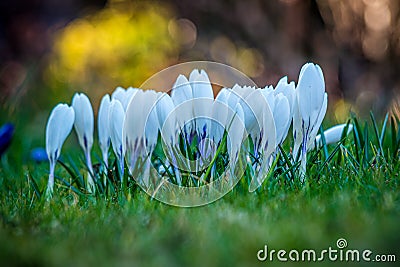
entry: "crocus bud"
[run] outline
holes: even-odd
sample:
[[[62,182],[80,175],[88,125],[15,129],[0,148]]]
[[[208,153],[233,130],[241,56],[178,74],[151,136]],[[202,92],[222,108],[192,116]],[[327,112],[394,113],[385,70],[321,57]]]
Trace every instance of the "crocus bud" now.
[[[108,152],[110,144],[110,139],[109,118],[109,111],[111,102],[110,97],[107,93],[102,99],[99,107],[98,116],[98,133],[100,149],[101,149],[102,153],[103,160],[106,167],[108,167]]]
[[[48,120],[46,130],[46,150],[47,154],[50,164],[50,171],[46,195],[48,199],[52,196],[54,184],[54,172],[56,163],[60,155],[62,146],[65,140],[71,131],[75,118],[75,114],[74,109],[66,104],[58,104],[52,111]]]
[[[95,190],[94,183],[92,176],[94,177],[90,153],[93,143],[94,120],[93,111],[89,98],[85,94],[81,93],[76,93],[73,98],[72,102],[72,106],[75,112],[75,118],[74,127],[78,137],[79,143],[83,149],[85,154],[87,166],[89,170],[88,179],[88,191],[92,193]]]
[[[139,90],[131,100],[127,108],[123,128],[123,151],[126,151],[127,155],[127,159],[130,171],[133,176],[140,176],[139,181],[142,185],[149,186],[149,179],[150,161],[149,157],[154,149],[157,142],[158,129],[159,123],[156,116],[152,116],[156,113],[152,111],[157,99],[157,93],[151,90],[143,91]],[[138,173],[133,173],[133,171],[139,158],[146,160]]]
[[[276,128],[273,113],[268,102],[264,96],[263,97],[262,89],[256,89],[247,96],[245,100],[246,106],[252,112],[244,115],[244,119],[249,121],[246,126],[248,128],[248,132],[253,142],[254,159],[260,163],[260,167],[254,170],[254,176],[249,187],[249,191],[252,192],[260,186],[264,180],[269,169],[270,158],[276,148]]]
[[[296,95],[295,108],[293,120],[294,147],[293,154],[295,159],[301,146],[301,166],[300,170],[303,180],[303,177],[306,171],[306,155],[316,137],[319,128],[325,115],[327,108],[327,94],[325,91],[325,84],[323,74],[321,69],[317,64],[307,63],[302,68],[300,72],[298,84],[296,90]]]
[[[125,112],[121,103],[113,98],[110,105],[109,118],[109,127],[112,146],[119,163],[121,176],[121,183],[123,178],[124,168],[124,154],[122,143],[122,134]]]

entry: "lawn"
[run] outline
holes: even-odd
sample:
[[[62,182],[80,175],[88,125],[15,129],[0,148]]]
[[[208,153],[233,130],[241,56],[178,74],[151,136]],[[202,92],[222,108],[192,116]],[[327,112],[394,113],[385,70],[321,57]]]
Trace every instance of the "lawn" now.
[[[399,156],[398,152],[399,136],[395,120],[388,119],[381,124],[371,120],[361,128],[359,121],[353,118],[354,132],[338,145],[325,146],[309,155],[307,180],[304,184],[297,178],[289,179],[291,173],[282,157],[275,170],[257,191],[249,194],[247,176],[243,178],[231,192],[221,199],[209,205],[195,208],[180,208],[166,205],[151,198],[134,184],[109,194],[85,195],[78,194],[69,188],[60,180],[56,180],[55,195],[49,202],[42,196],[47,184],[48,163],[35,163],[27,159],[25,147],[32,141],[24,139],[22,133],[17,131],[9,151],[3,156],[0,167],[0,266],[238,266],[269,265],[292,266],[293,262],[279,262],[275,257],[273,263],[257,261],[257,252],[266,245],[271,249],[299,250],[310,249],[320,251],[329,247],[337,248],[336,241],[340,238],[347,239],[347,249],[371,250],[374,254],[395,254],[397,262],[400,255],[400,217]],[[77,148],[76,140],[71,139],[65,147],[63,160],[67,166],[78,165],[81,173],[85,173],[82,154]],[[55,175],[69,181],[71,175],[59,164]],[[342,265],[347,262],[332,262],[325,258],[324,265]],[[369,264],[362,261],[353,263],[364,266]],[[396,263],[382,263],[384,267]],[[308,261],[296,264],[309,265]],[[321,262],[312,264],[320,266]]]

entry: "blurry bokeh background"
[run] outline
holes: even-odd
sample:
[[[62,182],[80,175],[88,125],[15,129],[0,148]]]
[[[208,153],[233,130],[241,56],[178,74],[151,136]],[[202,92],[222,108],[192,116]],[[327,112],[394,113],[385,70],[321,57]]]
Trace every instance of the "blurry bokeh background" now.
[[[396,93],[400,91],[400,2],[396,0],[298,0],[252,1],[230,0],[215,1],[209,0],[185,1],[173,0],[157,1],[101,0],[14,0],[0,2],[0,99],[2,123],[18,114],[43,131],[50,108],[59,102],[69,102],[76,90],[88,93],[96,110],[102,94],[112,92],[116,86],[138,86],[156,72],[176,63],[194,60],[210,60],[228,64],[240,70],[249,76],[260,86],[275,84],[284,75],[297,82],[300,67],[308,60],[320,64],[324,71],[329,99],[329,117],[339,123],[347,118],[350,111],[365,117],[371,109],[376,115],[382,115],[393,109],[394,103],[398,102]]]

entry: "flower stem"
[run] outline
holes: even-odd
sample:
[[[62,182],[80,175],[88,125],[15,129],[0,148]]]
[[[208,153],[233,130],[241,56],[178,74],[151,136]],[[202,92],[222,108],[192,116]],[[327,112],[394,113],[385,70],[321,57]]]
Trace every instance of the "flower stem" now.
[[[93,178],[94,178],[94,174],[89,150],[87,150],[85,154],[86,154],[86,161],[87,165],[89,172],[88,170],[87,189],[90,194],[91,193],[95,193],[95,186]]]
[[[46,200],[48,201],[52,198],[54,185],[54,175],[55,165],[55,161],[50,161],[50,170],[48,182],[46,192]]]
[[[120,156],[119,159],[120,174],[120,178],[121,186],[122,186],[124,174],[124,157]]]

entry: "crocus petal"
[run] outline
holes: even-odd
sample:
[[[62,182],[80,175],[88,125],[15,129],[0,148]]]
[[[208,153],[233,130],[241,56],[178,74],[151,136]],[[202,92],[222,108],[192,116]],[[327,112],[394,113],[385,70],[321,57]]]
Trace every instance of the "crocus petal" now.
[[[222,88],[218,93],[215,99],[215,100],[220,102],[223,103],[227,103],[228,101],[229,93],[229,89],[225,88]]]
[[[344,130],[347,124],[341,124],[334,126],[324,131],[324,133],[325,141],[327,145],[336,143],[340,141]],[[321,134],[317,135],[315,141],[310,149],[313,149],[315,146],[315,142],[319,148],[323,145]],[[348,135],[353,129],[353,125],[349,123],[348,129],[346,135]]]
[[[311,130],[308,141],[308,147],[310,147],[314,142],[319,129],[325,116],[327,109],[327,95],[325,92],[324,99],[324,100],[320,111],[318,115],[316,123],[315,123],[311,129]],[[310,148],[307,148],[307,150],[310,150]]]
[[[174,144],[176,140],[176,113],[173,112],[175,107],[173,103],[172,99],[168,94],[164,93],[158,93],[156,105],[156,111],[158,116],[159,130],[164,141],[164,142]]]
[[[129,169],[132,175],[137,177],[140,176],[144,185],[149,185],[149,178],[148,173],[150,166],[150,160],[148,156],[150,155],[156,145],[158,132],[158,122],[156,112],[153,112],[157,98],[157,93],[151,90],[143,91],[139,90],[131,100],[126,111],[123,129],[123,151],[126,151],[128,159]],[[145,159],[146,157],[144,166],[139,173],[133,173],[136,167],[137,162],[139,158]]]
[[[122,87],[116,87],[112,94],[111,95],[111,99],[115,99],[121,102],[121,104],[124,100],[125,96],[125,89]]]
[[[253,111],[256,122],[253,126],[247,129],[250,136],[251,136],[254,146],[254,156],[257,160],[259,168],[255,169],[255,173],[249,187],[249,191],[252,192],[260,186],[264,180],[269,169],[270,158],[272,154],[276,149],[276,128],[273,115],[268,103],[262,93],[262,89],[257,89],[246,98],[246,101]],[[245,121],[249,116],[245,114]]]
[[[278,94],[275,98],[275,102],[274,106],[273,113],[276,129],[276,140],[277,144],[281,144],[284,140],[287,135],[290,125],[291,120],[290,113],[290,108],[288,99],[282,94]]]
[[[237,104],[240,104],[243,110],[244,116],[245,114],[245,119],[246,129],[248,129],[252,127],[252,126],[256,121],[253,110],[252,109],[246,101],[246,99],[249,95],[255,91],[255,88],[246,86],[243,87],[236,84],[233,87],[229,92],[227,103],[232,110],[235,110]]]
[[[292,117],[293,115],[293,110],[295,98],[295,85],[293,81],[289,83],[288,82],[287,76],[283,77],[278,81],[278,82],[274,91],[275,95],[282,93],[288,100],[290,108],[290,113]]]
[[[272,111],[274,110],[275,106],[275,95],[273,90],[269,89],[261,89],[261,92],[268,103]]]
[[[271,110],[268,103],[265,99],[262,94],[261,89],[257,89],[246,98],[246,102],[248,103],[251,108],[253,115],[256,120],[252,127],[246,128],[253,141],[257,147],[262,149],[264,154],[271,154],[275,150],[276,140],[276,133],[275,124],[272,111]],[[250,117],[249,114],[244,114],[245,121]]]
[[[192,89],[188,80],[184,75],[179,75],[172,89],[171,94],[171,98],[176,108],[177,120],[180,129],[185,130],[189,135],[194,129],[194,123],[189,123],[188,125],[184,125],[188,122],[194,118],[193,110],[193,106],[192,102],[188,102],[193,100],[193,94]]]
[[[102,99],[100,105],[98,113],[98,131],[99,143],[102,153],[104,163],[108,166],[108,153],[110,142],[109,116],[109,111],[111,102],[110,97],[107,93]]]
[[[293,112],[293,134],[294,142],[293,153],[293,157],[295,160],[298,155],[301,144],[303,140],[302,121],[299,109],[298,101],[296,96],[294,103]]]
[[[253,87],[247,86],[240,86],[236,84],[232,87],[232,91],[236,93],[238,95],[243,99],[244,99],[257,88]]]
[[[81,93],[76,93],[72,100],[72,106],[75,112],[75,120],[74,124],[75,130],[77,134],[79,142],[81,146],[85,151],[90,150],[93,144],[93,139],[94,121],[93,110],[89,98],[85,94]]]
[[[185,76],[183,75],[179,75],[174,85],[173,86],[171,93],[171,97],[176,107],[186,101],[191,100],[193,97],[192,89],[189,82]]]
[[[308,124],[314,124],[316,121],[321,108],[321,106],[324,100],[325,89],[325,85],[323,77],[321,71],[320,67],[311,63],[303,65],[299,78],[299,82],[296,90],[299,103],[299,109],[302,119]]]
[[[274,91],[275,95],[277,95],[281,93],[287,98],[289,105],[290,110],[289,115],[289,121],[287,125],[287,130],[283,130],[287,133],[282,138],[282,143],[284,139],[285,140],[292,121],[294,114],[295,101],[296,94],[295,89],[295,85],[293,81],[289,83],[288,84],[287,76],[285,76],[280,79]]]
[[[110,105],[109,116],[109,120],[110,134],[112,146],[115,154],[118,160],[121,174],[120,177],[122,182],[124,171],[124,155],[125,151],[123,151],[122,139],[122,135],[125,113],[122,104],[117,100],[113,99]]]
[[[126,90],[125,95],[126,95],[125,100],[122,104],[125,112],[129,103],[133,97],[138,91],[140,89],[136,88],[130,87]]]
[[[227,126],[226,126],[228,134],[227,145],[227,149],[229,157],[230,167],[231,172],[234,173],[236,163],[238,158],[238,154],[240,150],[244,137],[245,132],[244,115],[242,108],[239,103],[236,108],[235,113],[230,116],[228,114]]]
[[[207,74],[204,70],[199,71],[195,68],[190,75],[189,79],[192,89],[193,99],[192,103],[193,107],[193,118],[195,119],[196,131],[197,133],[201,133],[210,128],[210,122],[209,118],[211,114],[211,109],[214,98],[211,84]]]
[[[222,140],[225,129],[227,126],[228,114],[231,109],[230,108],[227,103],[227,98],[229,94],[229,90],[225,88],[223,88],[219,93],[212,106],[212,115],[211,115],[214,121],[215,122],[211,124],[210,135],[214,142],[214,143],[219,144]]]
[[[258,89],[251,93],[246,97],[245,101],[241,101],[239,102],[243,108],[247,132],[249,133],[252,138],[258,138],[263,125],[262,124],[262,117],[265,112],[272,114],[271,110],[266,100],[262,94],[262,90]],[[267,109],[264,111],[263,109]]]
[[[128,105],[132,98],[136,93],[138,90],[138,89],[130,87],[129,88],[125,90],[125,89],[121,87],[117,87],[114,91],[111,96],[111,99],[119,100],[122,105],[125,112],[126,110]]]
[[[113,99],[111,102],[109,115],[109,119],[110,135],[112,146],[115,154],[118,158],[122,158],[123,156],[122,145],[122,132],[125,114],[122,104],[118,101]]]
[[[291,119],[290,108],[289,103],[287,99],[282,93],[277,94],[271,85],[261,90],[262,93],[269,105],[273,113],[276,129],[276,139],[277,137],[276,143],[281,144],[286,137],[290,126]]]
[[[209,98],[213,99],[215,97],[214,96],[211,84],[209,78],[207,74],[203,69],[199,72],[196,68],[195,71],[194,69],[190,75],[189,80],[189,81],[191,85],[193,94],[193,98]]]
[[[49,117],[46,128],[46,150],[48,157],[50,161],[57,161],[61,151],[62,146],[65,140],[71,131],[75,118],[75,114],[74,109],[66,104],[58,104],[52,111]]]

